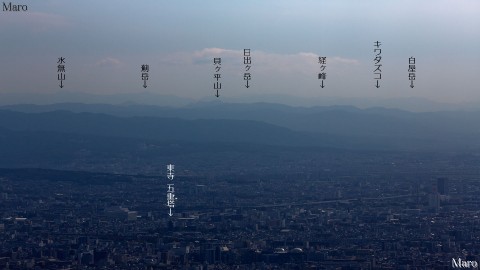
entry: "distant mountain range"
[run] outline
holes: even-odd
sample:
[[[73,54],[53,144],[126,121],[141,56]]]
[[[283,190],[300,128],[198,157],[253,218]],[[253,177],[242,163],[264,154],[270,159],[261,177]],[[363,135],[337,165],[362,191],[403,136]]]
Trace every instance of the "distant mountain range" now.
[[[315,97],[300,97],[293,95],[282,95],[278,94],[258,95],[253,92],[244,97],[235,97],[227,95],[223,95],[220,99],[212,95],[199,99],[162,94],[155,91],[134,92],[130,93],[100,94],[87,93],[76,91],[71,91],[64,90],[60,91],[47,93],[13,92],[4,92],[0,93],[0,105],[19,104],[39,104],[43,105],[50,104],[70,102],[79,103],[97,103],[119,105],[130,104],[128,105],[140,104],[158,106],[166,106],[179,107],[200,102],[222,101],[228,103],[250,103],[265,102],[281,104],[286,104],[290,106],[302,106],[306,107],[317,106],[330,106],[334,105],[349,106],[354,106],[360,108],[367,108],[380,106],[387,108],[396,108],[409,111],[417,112],[440,111],[467,110],[477,110],[480,106],[480,100],[470,100],[469,102],[457,103],[450,103],[433,101],[425,98],[417,97],[384,98],[366,97],[326,97],[322,95]]]
[[[0,108],[0,134],[5,138],[12,132],[30,133],[33,138],[35,133],[67,134],[71,136],[83,136],[164,142],[217,143],[241,143],[263,145],[298,147],[323,147],[343,149],[412,151],[476,151],[480,149],[480,112],[444,112],[416,113],[399,110],[380,108],[360,109],[348,106],[314,107],[292,107],[278,104],[258,103],[250,104],[211,102],[204,102],[177,108],[141,105],[118,105],[67,103],[48,105],[20,105],[4,106]]]

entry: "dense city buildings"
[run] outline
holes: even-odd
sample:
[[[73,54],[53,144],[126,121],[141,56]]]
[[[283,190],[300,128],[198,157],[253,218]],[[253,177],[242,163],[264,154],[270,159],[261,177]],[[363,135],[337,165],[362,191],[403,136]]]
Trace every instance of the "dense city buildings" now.
[[[408,158],[383,153],[383,157],[362,160],[362,166],[356,166],[361,161],[342,162],[349,157],[340,155],[336,157],[341,163],[329,161],[313,166],[314,159],[300,159],[285,166],[256,167],[255,173],[239,172],[242,167],[225,169],[222,165],[209,173],[176,164],[175,191],[178,198],[170,218],[166,204],[166,175],[135,175],[25,169],[0,169],[0,268],[5,269],[451,269],[452,259],[477,261],[480,252],[479,179],[474,167],[464,167],[463,172],[456,172],[453,160],[447,168],[444,161],[430,160],[428,168],[421,162],[410,162]]]

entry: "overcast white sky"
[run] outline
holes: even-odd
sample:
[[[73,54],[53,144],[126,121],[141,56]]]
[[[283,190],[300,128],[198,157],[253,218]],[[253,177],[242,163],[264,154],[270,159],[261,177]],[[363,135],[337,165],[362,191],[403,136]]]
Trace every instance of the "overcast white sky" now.
[[[480,0],[408,0],[396,1],[376,0],[289,1],[277,0],[255,1],[251,0],[235,1],[214,0],[194,1],[122,1],[60,0],[23,1],[28,7],[28,12],[0,12],[0,93],[24,92],[47,93],[59,91],[56,66],[57,57],[66,57],[66,78],[64,91],[111,94],[145,91],[142,87],[140,64],[150,64],[149,91],[198,99],[213,95],[213,57],[222,57],[222,95],[237,97],[254,95],[285,94],[303,97],[364,97],[371,98],[422,97],[441,102],[460,102],[480,100],[478,81],[480,70]],[[382,42],[382,88],[374,88],[373,41]],[[243,48],[252,49],[251,88],[245,89],[243,78]],[[326,87],[321,89],[316,75],[319,71],[318,56],[327,56]],[[408,59],[411,55],[416,58],[417,78],[413,90],[408,86]]]

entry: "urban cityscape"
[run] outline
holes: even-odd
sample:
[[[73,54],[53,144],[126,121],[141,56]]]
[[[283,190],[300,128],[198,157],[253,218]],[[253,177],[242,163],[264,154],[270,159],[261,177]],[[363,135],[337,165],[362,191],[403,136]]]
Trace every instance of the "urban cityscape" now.
[[[323,168],[307,167],[305,160],[282,167],[271,166],[263,168],[264,174],[242,174],[240,167],[214,173],[193,173],[194,169],[175,164],[175,203],[171,217],[167,205],[168,164],[164,165],[164,173],[156,176],[62,171],[35,169],[5,169],[0,171],[0,192],[2,219],[0,225],[0,267],[4,269],[452,269],[452,258],[477,262],[480,250],[478,176],[475,167],[464,166],[463,171],[454,171],[460,164],[446,164],[444,160],[433,161],[430,168],[385,153],[384,164],[377,164],[378,160],[364,161],[361,168],[351,165],[351,172],[345,173],[345,163]],[[480,157],[472,157],[472,162]]]

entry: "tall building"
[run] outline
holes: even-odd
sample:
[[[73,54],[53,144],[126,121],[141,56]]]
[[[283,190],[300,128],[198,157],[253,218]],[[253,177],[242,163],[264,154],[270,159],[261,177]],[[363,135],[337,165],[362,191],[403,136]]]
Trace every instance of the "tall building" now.
[[[437,179],[437,190],[440,195],[448,195],[448,178],[444,178],[442,177]]]
[[[439,209],[440,205],[440,196],[437,192],[437,194],[429,194],[428,197],[428,207],[436,212]]]

